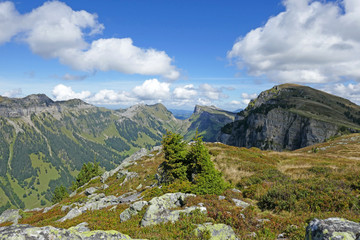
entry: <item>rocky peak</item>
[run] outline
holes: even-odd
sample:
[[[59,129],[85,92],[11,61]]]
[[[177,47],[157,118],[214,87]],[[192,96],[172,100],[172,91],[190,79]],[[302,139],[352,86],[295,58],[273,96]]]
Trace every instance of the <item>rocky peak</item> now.
[[[28,95],[28,96],[22,99],[20,99],[23,103],[26,106],[49,106],[53,104],[54,102],[53,100],[48,97],[44,94],[31,94],[33,95]]]
[[[222,110],[213,105],[209,106],[196,105],[194,109],[194,114],[201,114],[203,112],[208,112],[214,110]]]

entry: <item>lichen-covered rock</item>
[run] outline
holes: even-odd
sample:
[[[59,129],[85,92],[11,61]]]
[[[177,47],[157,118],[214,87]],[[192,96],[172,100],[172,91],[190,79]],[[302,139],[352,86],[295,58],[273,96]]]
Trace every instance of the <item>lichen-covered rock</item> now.
[[[116,173],[133,164],[133,162],[137,161],[138,160],[142,157],[146,155],[147,155],[148,151],[145,149],[143,148],[141,149],[130,156],[128,158],[124,159],[122,163],[116,168],[110,171],[105,172],[101,177],[101,182],[104,183],[108,178],[112,176]]]
[[[164,222],[169,222],[169,221],[173,222],[179,220],[180,213],[189,213],[197,209],[201,211],[206,212],[206,208],[202,207],[193,207],[183,210],[172,210],[170,209],[183,206],[184,198],[191,196],[196,196],[193,194],[188,194],[177,192],[179,193],[167,193],[160,197],[156,197],[149,201],[149,207],[146,212],[141,222],[141,226],[146,226],[158,224]]]
[[[142,210],[144,206],[148,205],[148,202],[146,201],[139,201],[130,205],[130,207],[124,210],[120,215],[120,222],[123,222],[128,220],[133,216],[138,214],[138,212]]]
[[[323,220],[318,219],[314,218],[309,224],[306,229],[306,234],[305,239],[308,240],[360,240],[360,224],[355,222],[349,221],[345,219],[339,218],[330,218]]]
[[[213,224],[209,223],[211,224],[201,224],[197,226],[199,227],[195,229],[195,236],[200,237],[207,231],[210,235],[210,240],[229,240],[233,239],[233,240],[237,239],[236,235],[232,228],[230,226],[223,224]]]
[[[84,193],[85,193],[85,195],[89,196],[93,194],[97,191],[97,188],[93,187],[89,187],[91,188],[87,188]]]
[[[17,208],[17,210],[13,209],[11,209],[4,211],[0,216],[0,224],[6,222],[12,222],[16,224],[18,223],[18,221],[21,217]]]
[[[103,231],[99,230],[95,231],[79,231],[79,227],[68,228],[70,229],[64,229],[56,228],[51,226],[41,227],[33,227],[29,225],[14,225],[6,227],[0,227],[0,239],[12,240],[27,239],[69,239],[86,240],[109,239],[113,240],[118,239],[127,239],[131,240],[132,238],[127,235],[118,232],[113,230],[109,231]]]
[[[250,206],[250,204],[238,199],[232,198],[234,199],[232,199],[235,204],[237,207],[246,208],[249,206]]]

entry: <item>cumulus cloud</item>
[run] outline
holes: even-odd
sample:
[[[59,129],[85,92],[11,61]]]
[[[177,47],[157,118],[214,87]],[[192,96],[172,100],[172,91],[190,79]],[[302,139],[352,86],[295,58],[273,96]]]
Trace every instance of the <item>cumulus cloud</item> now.
[[[211,85],[207,84],[202,84],[199,86],[199,90],[203,93],[202,94],[209,99],[214,100],[218,100],[220,98],[221,94],[221,90],[213,87]]]
[[[272,80],[279,82],[320,83],[345,79],[352,79],[360,81],[360,31],[356,31],[360,28],[360,0],[341,0],[333,2],[301,0],[284,0],[286,10],[269,19],[264,26],[254,29],[237,41],[227,55],[229,59],[234,60],[238,67],[242,69],[247,69],[248,73],[255,76],[266,75]]]
[[[197,91],[195,89],[193,84],[188,84],[190,85],[186,85],[183,87],[178,87],[174,89],[173,93],[175,97],[175,98],[180,99],[190,99],[197,95]]]
[[[137,99],[133,97],[130,96],[129,93],[123,91],[121,92],[117,92],[113,90],[111,90],[103,89],[98,92],[92,97],[88,99],[87,100],[92,103],[97,104],[117,104],[121,103],[122,104],[133,103],[137,101]]]
[[[241,96],[242,96],[242,100],[241,102],[246,105],[248,105],[252,99],[255,99],[258,95],[255,93],[251,94],[247,93],[242,93]]]
[[[17,89],[13,89],[4,93],[3,96],[12,98],[17,97],[21,95],[22,95],[22,89],[20,88],[15,88]]]
[[[106,71],[113,70],[129,74],[160,75],[170,79],[176,79],[180,75],[176,67],[172,65],[172,60],[164,51],[160,51],[153,49],[143,49],[134,45],[132,39],[128,38],[121,39],[117,38],[105,39],[101,38],[89,43],[85,40],[85,36],[91,36],[101,33],[104,27],[98,20],[96,14],[91,14],[85,11],[74,11],[64,3],[57,1],[49,1],[29,13],[21,14],[16,10],[12,2],[4,2],[0,3],[0,44],[11,41],[15,37],[28,44],[32,52],[46,58],[58,58],[60,62],[77,70],[86,71]]]
[[[85,100],[91,95],[91,92],[87,91],[82,91],[78,93],[74,92],[71,87],[63,85],[64,84],[60,84],[56,86],[53,88],[52,93],[55,98],[55,100],[59,101],[73,99],[75,98]]]
[[[357,104],[360,104],[360,83],[356,84],[349,83],[351,84],[336,84],[333,86],[326,86],[323,90],[329,93],[348,99],[353,102]]]
[[[232,105],[241,105],[241,102],[236,100],[234,100],[229,103]]]
[[[143,100],[156,100],[167,99],[170,95],[170,84],[165,82],[160,82],[156,79],[150,79],[145,81],[142,85],[138,86],[137,86],[132,90],[135,95],[139,98]]]

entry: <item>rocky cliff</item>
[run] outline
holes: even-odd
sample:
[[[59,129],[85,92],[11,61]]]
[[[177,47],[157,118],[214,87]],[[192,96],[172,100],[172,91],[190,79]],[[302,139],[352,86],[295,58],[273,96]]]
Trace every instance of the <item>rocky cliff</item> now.
[[[355,132],[360,130],[360,107],[353,103],[345,99],[322,92],[308,87],[291,84],[283,84],[261,93],[258,98],[251,101],[248,107],[237,115],[235,121],[223,127],[218,139],[222,142],[231,145],[243,147],[257,147],[263,149],[281,150],[286,149],[292,150],[322,142],[334,136],[339,135],[345,132]]]

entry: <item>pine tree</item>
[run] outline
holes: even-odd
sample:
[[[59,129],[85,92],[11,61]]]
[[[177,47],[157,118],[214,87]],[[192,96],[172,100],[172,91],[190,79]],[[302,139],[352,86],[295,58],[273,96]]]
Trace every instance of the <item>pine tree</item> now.
[[[214,165],[211,160],[209,152],[205,145],[203,144],[202,137],[198,135],[197,131],[194,140],[194,142],[191,146],[191,148],[187,156],[188,170],[187,175],[189,180],[194,184],[192,191],[197,194],[220,194],[226,189],[226,184],[222,178],[222,176],[220,172],[216,170]]]
[[[172,133],[171,131],[167,131],[162,140],[163,150],[165,154],[165,161],[162,166],[164,173],[164,178],[165,183],[170,183],[176,180],[187,180],[187,174],[186,157],[187,153],[185,148],[187,143],[183,141],[183,137],[179,134]]]
[[[61,185],[61,186],[56,187],[54,191],[54,193],[52,199],[52,203],[54,204],[61,201],[63,199],[69,196],[68,192],[65,186]]]

